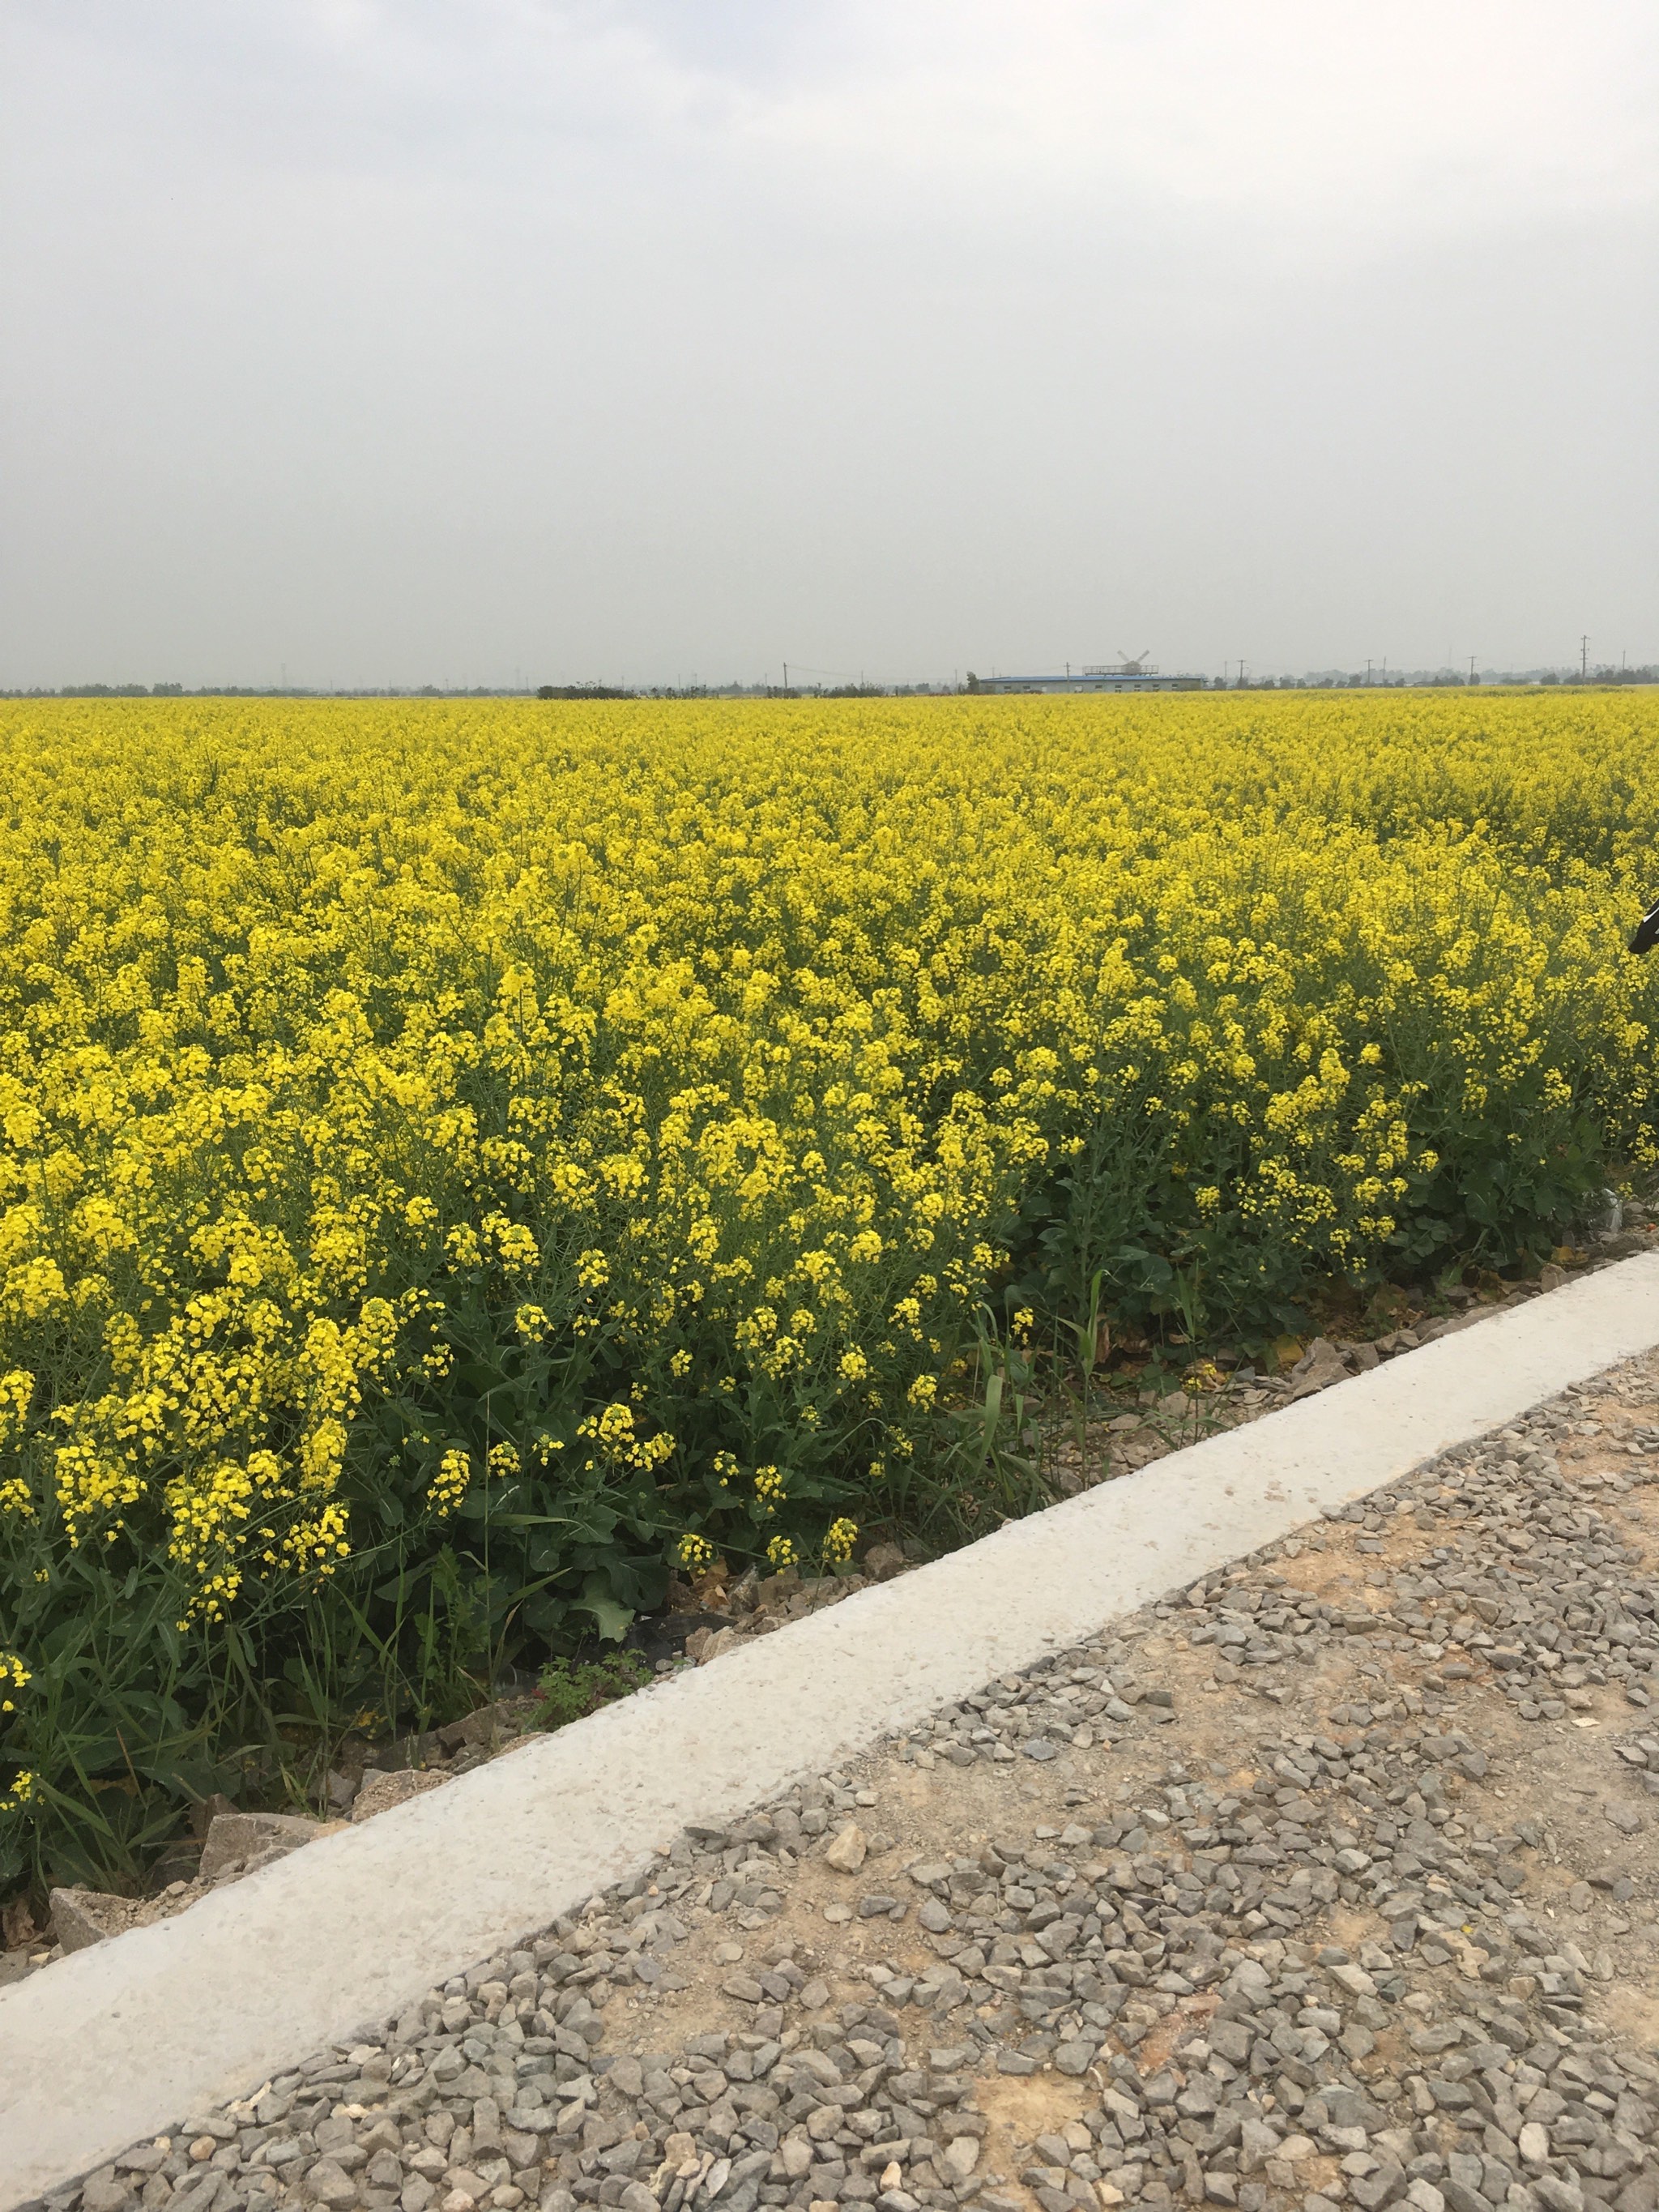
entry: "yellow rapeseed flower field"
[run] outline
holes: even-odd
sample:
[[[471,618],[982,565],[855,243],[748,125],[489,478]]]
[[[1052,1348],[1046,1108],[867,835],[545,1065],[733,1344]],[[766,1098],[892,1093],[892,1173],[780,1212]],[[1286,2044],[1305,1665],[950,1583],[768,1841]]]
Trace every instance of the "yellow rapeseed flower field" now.
[[[471,1651],[544,1648],[659,1602],[673,1563],[844,1560],[871,1524],[896,1527],[951,1479],[955,1363],[1017,1306],[1069,1325],[1099,1310],[1173,1335],[1273,1334],[1317,1287],[1542,1253],[1607,1178],[1654,1159],[1656,964],[1628,960],[1622,937],[1659,873],[1659,704],[1645,694],[1387,693],[731,704],[44,702],[0,707],[5,787],[0,865],[0,1887],[29,1864],[104,1871],[141,1856],[241,1746],[390,1707]]]

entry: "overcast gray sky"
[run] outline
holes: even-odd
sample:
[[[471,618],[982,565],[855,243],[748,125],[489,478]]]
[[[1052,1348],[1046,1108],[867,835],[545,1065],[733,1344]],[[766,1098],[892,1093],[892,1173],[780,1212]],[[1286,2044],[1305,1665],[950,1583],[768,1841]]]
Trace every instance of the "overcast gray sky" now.
[[[361,683],[775,678],[779,667],[923,678],[1152,650],[1165,667],[1256,667],[1565,661],[1588,629],[1593,657],[1658,659],[1659,15],[1651,0],[4,0],[0,35],[0,680]]]

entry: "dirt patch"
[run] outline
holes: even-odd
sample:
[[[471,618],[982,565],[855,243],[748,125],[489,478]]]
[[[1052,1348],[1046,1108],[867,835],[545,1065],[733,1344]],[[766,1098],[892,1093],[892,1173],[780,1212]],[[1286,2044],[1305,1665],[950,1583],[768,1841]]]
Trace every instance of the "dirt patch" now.
[[[1087,2151],[1091,2140],[1082,2116],[1099,2101],[1099,2086],[1047,2071],[1024,2077],[991,2077],[978,2084],[974,2102],[987,2123],[981,2158],[986,2171],[1005,2175],[1005,2187],[1035,2160],[1042,2163],[1042,2153],[1034,2148],[1041,2136],[1052,2135],[1066,2139],[1067,2129],[1077,2130],[1081,2138],[1068,2147]],[[1018,2186],[1018,2201],[1032,2205],[1036,2202],[1028,2186]]]

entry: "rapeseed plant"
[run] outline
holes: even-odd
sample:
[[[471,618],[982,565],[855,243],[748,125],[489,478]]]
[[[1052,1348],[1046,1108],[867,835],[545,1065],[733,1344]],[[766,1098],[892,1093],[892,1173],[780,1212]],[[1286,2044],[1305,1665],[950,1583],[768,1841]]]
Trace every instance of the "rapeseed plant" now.
[[[0,708],[8,794],[0,864],[0,1887],[29,1865],[107,1869],[143,1851],[187,1798],[222,1784],[226,1745],[280,1739],[292,1683],[336,1712],[394,1710],[447,1634],[556,1650],[660,1601],[672,1563],[848,1558],[860,1522],[890,1528],[952,1476],[953,1370],[1000,1298],[1010,1359],[1043,1327],[1275,1334],[1310,1288],[1540,1255],[1618,1165],[1653,1162],[1658,975],[1622,949],[1659,837],[1653,703],[1637,692],[1565,696],[1392,694],[740,706],[43,702]]]

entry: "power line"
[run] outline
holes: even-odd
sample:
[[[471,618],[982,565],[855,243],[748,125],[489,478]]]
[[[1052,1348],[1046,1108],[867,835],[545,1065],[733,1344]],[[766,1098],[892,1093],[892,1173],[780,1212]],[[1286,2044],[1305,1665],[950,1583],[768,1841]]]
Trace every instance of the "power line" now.
[[[854,672],[817,668],[803,664],[796,663],[797,672],[817,676],[827,676],[837,681],[848,682],[863,681],[863,672]],[[789,665],[786,662],[784,665],[787,672]]]

